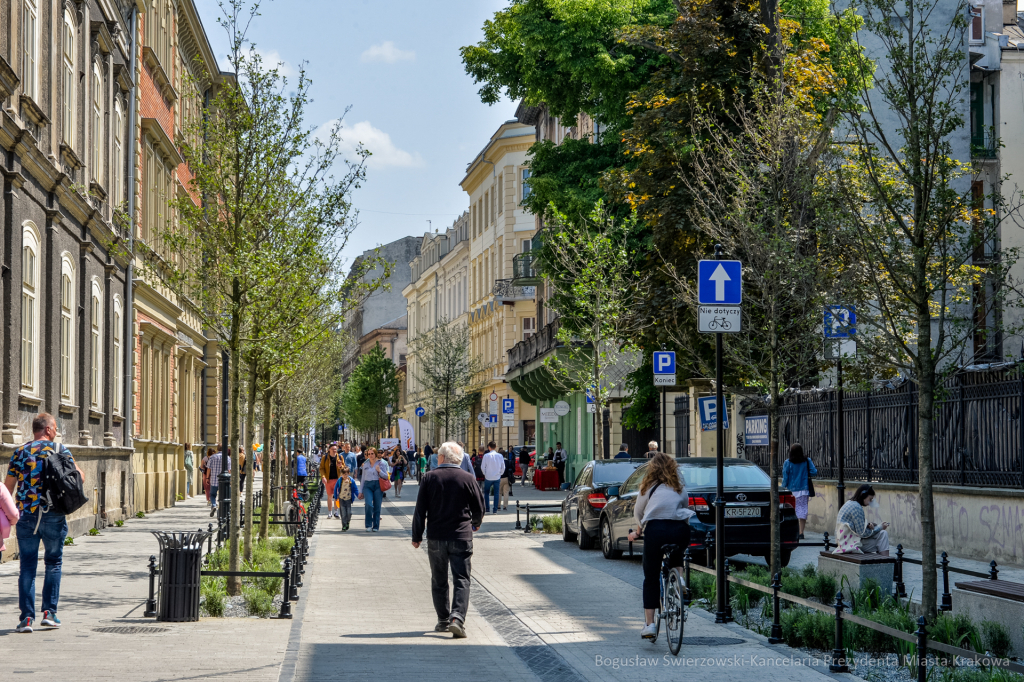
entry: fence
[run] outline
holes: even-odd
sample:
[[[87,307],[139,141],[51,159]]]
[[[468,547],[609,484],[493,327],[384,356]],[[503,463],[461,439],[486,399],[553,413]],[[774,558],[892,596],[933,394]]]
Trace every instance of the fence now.
[[[1024,431],[1021,427],[1021,407],[1024,400],[1024,372],[1019,368],[959,373],[944,384],[940,399],[936,401],[933,444],[933,481],[937,484],[997,487],[1024,487]],[[909,381],[897,388],[866,391],[844,391],[843,410],[845,451],[844,476],[846,480],[915,484],[918,480],[918,452],[917,427],[919,396],[916,385]],[[812,457],[821,478],[838,478],[836,439],[838,415],[835,389],[797,393],[783,397],[780,408],[779,453],[786,453],[791,443],[800,442]],[[745,457],[769,471],[768,447],[745,447]],[[748,416],[768,414],[764,407],[744,412]]]

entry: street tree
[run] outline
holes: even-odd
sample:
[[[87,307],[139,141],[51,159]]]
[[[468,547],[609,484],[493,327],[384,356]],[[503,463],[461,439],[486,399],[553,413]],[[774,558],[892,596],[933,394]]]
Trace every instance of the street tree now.
[[[399,391],[399,384],[396,365],[386,354],[378,342],[369,352],[361,356],[357,365],[344,387],[342,401],[346,422],[358,431],[368,432],[381,436],[387,428],[388,420],[386,409],[388,405],[397,406]]]
[[[472,353],[470,332],[467,325],[453,322],[442,316],[437,322],[434,328],[414,339],[410,344],[416,359],[414,378],[421,390],[417,393],[417,400],[428,401],[434,410],[431,417],[442,430],[444,440],[451,437],[451,429],[468,422],[470,409],[477,401],[483,385],[479,378],[484,368],[480,358]]]
[[[963,141],[965,101],[970,81],[965,34],[969,19],[967,2],[945,3],[934,0],[866,0],[858,6],[866,25],[861,39],[873,45],[880,61],[873,88],[863,87],[859,101],[845,111],[846,154],[835,170],[835,193],[845,201],[849,265],[842,279],[849,284],[848,299],[858,302],[858,350],[869,359],[901,371],[917,384],[919,400],[917,423],[918,509],[924,565],[921,597],[928,619],[935,617],[937,592],[935,511],[933,499],[933,455],[935,408],[946,378],[956,371],[957,357],[996,359],[995,340],[1009,329],[999,312],[1020,297],[1009,271],[1019,254],[1000,243],[1000,225],[1020,216],[1019,196],[1003,200],[997,188],[987,193],[980,181],[980,165],[971,162]],[[865,62],[858,71],[864,86],[873,69]]]

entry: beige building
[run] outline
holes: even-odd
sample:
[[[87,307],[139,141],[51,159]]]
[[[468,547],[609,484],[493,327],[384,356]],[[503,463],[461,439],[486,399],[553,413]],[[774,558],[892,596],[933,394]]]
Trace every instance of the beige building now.
[[[478,447],[492,439],[502,447],[531,441],[536,427],[535,408],[525,404],[505,380],[509,349],[517,343],[535,334],[537,329],[535,287],[513,284],[513,256],[531,249],[531,239],[535,230],[534,218],[520,204],[529,191],[527,153],[535,138],[535,128],[512,119],[499,126],[485,147],[469,164],[461,185],[469,196],[470,261],[469,316],[473,352],[485,365],[480,404],[472,411],[490,413],[495,406],[500,413],[501,398],[515,399],[514,426],[504,427],[499,413],[497,428],[483,428],[475,419],[469,442]],[[499,403],[493,407],[489,399],[494,394]]]

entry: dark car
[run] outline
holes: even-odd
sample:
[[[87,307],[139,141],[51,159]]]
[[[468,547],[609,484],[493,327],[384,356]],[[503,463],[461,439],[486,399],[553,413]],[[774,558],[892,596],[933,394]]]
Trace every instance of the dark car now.
[[[590,549],[594,547],[600,521],[600,515],[608,500],[607,493],[608,489],[620,485],[646,460],[616,460],[592,460],[580,472],[562,505],[562,517],[563,539],[567,541],[577,540],[580,549]]]
[[[725,533],[725,556],[742,554],[768,557],[770,550],[770,478],[756,465],[746,460],[726,458],[724,463]],[[715,536],[714,503],[717,496],[716,458],[677,458],[689,499],[689,506],[697,515],[690,519],[691,535],[690,545],[691,555],[700,560],[707,561],[705,540],[709,531]],[[620,486],[606,491],[608,499],[600,514],[600,541],[605,558],[618,558],[629,545],[627,534],[638,525],[632,515],[646,469],[645,465],[640,467]],[[780,558],[782,566],[788,565],[793,550],[798,544],[798,524],[795,513],[795,500],[789,492],[780,489],[781,533],[782,548]],[[642,538],[633,543],[633,553],[642,552]]]

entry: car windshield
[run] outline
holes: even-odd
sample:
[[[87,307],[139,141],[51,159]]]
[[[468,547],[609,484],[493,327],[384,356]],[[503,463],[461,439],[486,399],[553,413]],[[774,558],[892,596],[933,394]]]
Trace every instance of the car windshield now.
[[[637,465],[626,461],[624,462],[614,462],[594,466],[593,483],[598,484],[620,483],[626,480],[633,472]]]
[[[758,467],[753,465],[724,466],[724,485],[731,487],[756,487],[767,486],[771,483],[769,477]],[[680,464],[680,471],[684,478],[688,487],[697,487],[712,486],[717,484],[715,466],[689,466],[685,464]]]

